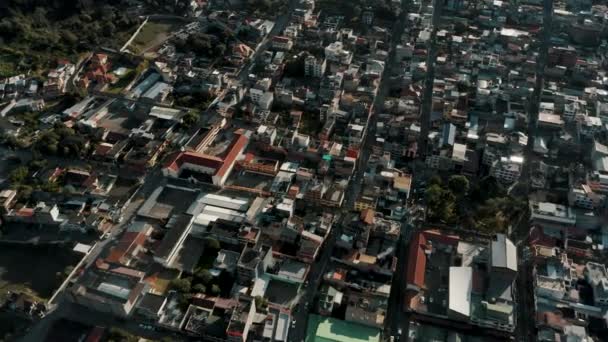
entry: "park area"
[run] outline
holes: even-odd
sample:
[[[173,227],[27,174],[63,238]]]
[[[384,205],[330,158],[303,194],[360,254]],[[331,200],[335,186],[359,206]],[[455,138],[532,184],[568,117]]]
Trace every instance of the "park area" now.
[[[65,272],[77,264],[81,256],[75,253],[68,246],[47,245],[43,246],[21,245],[3,245],[0,249],[0,303],[5,301],[8,291],[14,292],[25,293],[41,302],[49,299],[65,277]]]
[[[170,35],[172,31],[179,27],[179,22],[167,20],[149,20],[143,27],[139,33],[131,43],[127,49],[136,54],[142,54],[162,44]]]

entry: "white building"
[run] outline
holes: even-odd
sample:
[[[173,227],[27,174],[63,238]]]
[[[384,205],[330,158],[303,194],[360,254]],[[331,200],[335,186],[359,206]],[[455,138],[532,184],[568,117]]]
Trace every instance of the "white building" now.
[[[305,75],[309,77],[314,77],[321,78],[325,74],[326,66],[326,59],[318,59],[315,57],[310,55],[305,58]]]
[[[471,299],[473,276],[473,271],[472,267],[449,267],[449,289],[448,312],[448,316],[457,319],[463,319],[465,320],[469,318],[471,314]]]
[[[250,94],[251,101],[255,104],[263,109],[267,109],[266,110],[270,109],[273,101],[274,95],[272,92],[260,90],[261,89],[251,88],[249,92]]]
[[[325,56],[329,61],[348,65],[352,62],[353,54],[349,51],[344,49],[342,42],[337,41],[328,45],[325,49]]]
[[[603,306],[608,305],[608,273],[605,265],[597,263],[591,262],[587,262],[585,270],[585,276],[587,280],[591,286],[593,290],[593,298],[596,306]]]
[[[530,202],[530,220],[542,227],[574,227],[576,223],[576,215],[570,208],[566,206],[548,202]]]
[[[519,177],[521,173],[523,165],[523,158],[516,156],[512,156],[508,158],[502,157],[496,161],[492,164],[491,173],[496,179],[503,183],[507,183],[507,184],[515,182]]]
[[[586,209],[594,209],[602,204],[605,198],[603,195],[596,193],[586,184],[582,184],[580,187],[573,187],[570,189],[568,197],[570,206],[573,206]]]

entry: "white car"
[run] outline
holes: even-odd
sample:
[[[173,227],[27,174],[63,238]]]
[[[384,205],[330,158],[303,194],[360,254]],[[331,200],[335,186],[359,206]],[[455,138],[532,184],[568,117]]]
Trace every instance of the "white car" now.
[[[296,319],[292,320],[292,324],[291,327],[294,328],[295,328],[296,324],[296,320],[294,320]]]

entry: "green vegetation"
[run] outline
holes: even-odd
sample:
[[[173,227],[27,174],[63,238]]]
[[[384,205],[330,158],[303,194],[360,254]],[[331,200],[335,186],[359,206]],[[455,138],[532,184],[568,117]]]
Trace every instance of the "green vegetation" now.
[[[32,71],[39,73],[52,66],[58,58],[66,58],[75,59],[80,52],[103,46],[116,48],[126,41],[136,26],[138,19],[128,15],[122,10],[127,4],[121,0],[83,1],[79,0],[56,1],[52,0],[8,0],[8,4],[0,13],[0,77],[8,76],[22,72]]]
[[[0,253],[0,303],[3,303],[9,291],[16,293],[24,293],[38,301],[42,302],[49,298],[61,283],[60,279],[57,278],[57,273],[62,273],[69,269],[70,265],[76,265],[79,259],[79,255],[77,255],[68,248],[61,246],[7,246],[2,247],[2,253]]]
[[[183,118],[182,126],[186,128],[189,128],[195,125],[198,121],[200,117],[200,112],[196,111],[197,110],[192,110],[187,112],[185,116]]]
[[[84,150],[86,142],[85,138],[81,135],[76,133],[74,129],[66,127],[63,123],[58,123],[51,129],[40,134],[33,147],[35,151],[37,151],[43,154],[52,155],[75,156],[79,156]]]
[[[174,27],[173,23],[163,22],[158,22],[148,21],[143,27],[139,33],[131,43],[128,48],[131,51],[136,54],[144,52],[152,45],[154,45],[154,42],[160,42],[166,38],[170,33]]]
[[[213,99],[209,97],[208,93],[200,92],[194,92],[192,93],[174,94],[174,102],[176,106],[191,108],[202,111],[205,111],[209,106]]]
[[[337,1],[335,0],[320,0],[315,4],[316,9],[320,9],[322,13],[334,16],[344,16],[344,24],[349,27],[357,28],[363,30],[369,29],[369,26],[363,25],[360,19],[364,9],[371,8],[374,14],[375,20],[392,21],[396,19],[396,14],[391,7],[390,1],[382,0],[369,1],[365,0]]]
[[[217,240],[213,238],[206,238],[205,241],[205,248],[211,249],[212,250],[219,251],[221,248],[220,242]]]
[[[281,13],[285,12],[287,4],[287,1],[283,0],[245,0],[244,2],[245,8],[255,16],[258,17],[268,17],[273,18]]]
[[[122,329],[118,328],[112,327],[109,331],[107,338],[107,342],[135,342],[139,341],[139,337],[132,334]]]
[[[9,178],[11,182],[11,184],[16,185],[18,185],[24,182],[29,174],[29,169],[25,166],[20,166],[14,170],[10,173]]]
[[[447,184],[443,184],[440,178],[434,176],[429,182],[429,186],[425,193],[425,197],[427,208],[427,221],[432,222],[439,222],[449,224],[459,224],[467,228],[473,228],[486,233],[505,232],[511,222],[521,215],[526,209],[526,201],[511,197],[502,186],[492,177],[482,179],[479,184],[475,183],[471,185],[466,177],[459,175],[450,176]]]
[[[255,301],[256,308],[258,311],[262,311],[267,308],[268,305],[268,301],[265,297],[259,296],[254,297]]]
[[[172,280],[170,283],[170,288],[178,292],[183,293],[189,293],[191,289],[191,282],[190,278],[179,278]]]
[[[303,112],[300,124],[298,131],[303,134],[315,136],[322,130],[323,124],[320,118],[320,113],[316,112],[305,111]]]
[[[165,13],[169,14],[171,13],[177,15],[184,16],[189,14],[191,1],[189,0],[144,0],[144,2],[151,10],[155,10],[159,13]]]
[[[185,53],[193,53],[200,57],[213,58],[219,58],[223,57],[230,40],[234,39],[230,33],[214,25],[210,25],[206,33],[195,33],[190,35],[185,39],[177,38],[174,42],[177,51]]]
[[[204,246],[204,251],[193,274],[189,277],[185,277],[172,280],[170,284],[170,288],[182,294],[184,302],[182,306],[186,307],[190,298],[195,294],[202,293],[214,296],[228,296],[234,282],[233,276],[226,272],[219,273],[219,276],[214,276],[210,271],[217,256],[221,248],[220,242],[212,238],[206,238]]]

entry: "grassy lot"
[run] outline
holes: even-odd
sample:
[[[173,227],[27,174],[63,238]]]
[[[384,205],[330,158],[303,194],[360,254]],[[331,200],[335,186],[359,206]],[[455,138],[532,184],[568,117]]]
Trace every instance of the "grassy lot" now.
[[[157,22],[149,21],[144,26],[137,36],[131,43],[128,49],[137,54],[144,52],[148,49],[161,42],[166,38],[177,25],[174,23],[167,21]]]
[[[67,266],[75,266],[78,262],[80,256],[73,252],[69,247],[53,246],[13,246],[3,245],[0,249],[0,302],[3,302],[8,291],[19,292],[24,292],[41,301],[48,299],[60,284],[62,279],[62,275]]]

